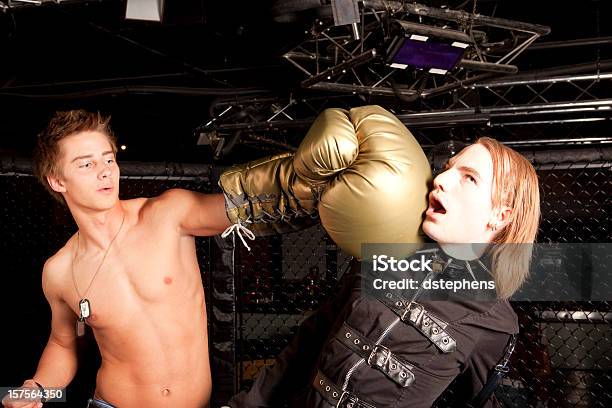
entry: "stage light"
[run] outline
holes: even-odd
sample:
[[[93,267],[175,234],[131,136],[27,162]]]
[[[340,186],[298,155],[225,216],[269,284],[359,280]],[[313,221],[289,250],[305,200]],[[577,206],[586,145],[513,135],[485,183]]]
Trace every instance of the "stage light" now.
[[[436,74],[445,74],[455,68],[462,58],[466,49],[470,46],[471,40],[468,35],[460,31],[441,28],[415,23],[395,20],[401,28],[402,33],[394,38],[387,50],[387,62],[392,68],[405,69],[410,66]]]
[[[128,0],[126,8],[126,19],[153,21],[161,22],[164,12],[164,0]]]

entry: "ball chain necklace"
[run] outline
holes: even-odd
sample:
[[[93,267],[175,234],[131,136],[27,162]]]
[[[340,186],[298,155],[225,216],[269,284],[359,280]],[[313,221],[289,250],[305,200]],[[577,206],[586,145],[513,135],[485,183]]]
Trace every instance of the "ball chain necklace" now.
[[[91,314],[91,302],[85,297],[92,285],[106,258],[112,246],[122,229],[125,219],[125,212],[124,214],[119,229],[112,239],[104,253],[103,257],[94,274],[87,288],[81,297],[81,295],[77,286],[75,275],[75,270],[74,266],[79,247],[80,236],[77,230],[77,246],[72,261],[72,276],[75,289],[80,300],[78,305],[79,307],[79,317],[76,324],[76,333],[79,338],[85,334],[85,321]]]

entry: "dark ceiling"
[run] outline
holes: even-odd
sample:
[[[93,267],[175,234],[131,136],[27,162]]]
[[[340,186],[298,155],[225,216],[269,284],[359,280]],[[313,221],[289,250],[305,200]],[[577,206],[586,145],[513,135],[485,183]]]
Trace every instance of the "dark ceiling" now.
[[[379,103],[399,113],[431,110],[427,104],[367,94],[337,93],[321,90],[305,90],[299,85],[305,76],[281,56],[301,42],[316,18],[330,18],[321,14],[321,8],[309,7],[314,0],[259,1],[167,1],[163,23],[125,20],[125,0],[46,2],[39,6],[0,0],[0,49],[0,149],[19,156],[28,156],[35,136],[55,110],[83,107],[112,114],[114,128],[121,143],[128,145],[123,160],[209,162],[213,159],[210,147],[196,146],[198,134],[195,130],[205,124],[227,104],[242,98],[307,98],[314,111],[326,106],[348,106],[367,103]],[[533,44],[583,39],[612,37],[609,1],[509,0],[477,0],[476,11],[481,14],[549,26],[551,31]],[[561,48],[527,49],[514,62],[520,74],[575,64],[592,64],[593,68],[583,73],[600,72],[597,65],[612,58],[611,44],[600,44]],[[299,142],[304,128],[287,126],[279,140],[272,130],[262,140],[252,135],[234,151],[225,153],[224,161],[236,161]],[[580,137],[609,135],[610,121],[607,115],[602,122],[580,125]],[[474,1],[439,1],[421,1],[432,7],[473,11]],[[441,139],[458,136],[445,126],[432,126],[431,134]],[[608,82],[597,91],[596,98],[612,98]],[[283,12],[282,5],[288,6],[305,5],[306,10],[288,14]],[[257,110],[270,108],[250,101],[250,117],[257,117]],[[529,103],[543,102],[541,98],[530,98]],[[448,108],[443,101],[439,109]]]

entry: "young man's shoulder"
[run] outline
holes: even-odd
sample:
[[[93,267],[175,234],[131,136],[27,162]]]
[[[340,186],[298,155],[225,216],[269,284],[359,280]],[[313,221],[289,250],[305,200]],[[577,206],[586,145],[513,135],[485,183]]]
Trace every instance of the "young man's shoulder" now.
[[[145,221],[152,215],[151,213],[156,210],[159,206],[159,196],[155,197],[140,197],[127,200],[122,200],[123,207],[127,212],[129,214],[136,217],[140,222]]]
[[[124,209],[129,213],[140,215],[150,204],[152,199],[144,197],[140,197],[121,201]]]
[[[67,266],[69,266],[72,258],[71,255],[74,251],[73,247],[76,239],[76,233],[65,243],[63,247],[58,250],[58,251],[46,260],[44,267],[44,272],[53,274],[57,274],[66,269]]]
[[[165,191],[159,195],[151,198],[140,198],[122,201],[123,206],[129,214],[136,217],[138,224],[142,225],[176,229],[182,219],[188,214],[196,212],[203,201],[202,198],[206,195],[195,191],[175,188]]]
[[[74,253],[74,248],[76,235],[73,235],[66,243],[63,247],[59,249],[56,253],[46,260],[43,269],[42,280],[43,278],[43,289],[47,292],[53,292],[58,293],[61,289],[62,283],[64,282],[67,275],[71,270],[72,257]]]
[[[173,207],[172,202],[176,200],[175,194],[165,192],[158,196],[149,198],[136,198],[128,200],[122,200],[123,207],[131,217],[137,218],[137,223],[142,226],[163,225],[170,219],[173,213]]]
[[[162,206],[167,205],[172,206],[176,204],[192,198],[196,192],[185,189],[177,188],[173,188],[165,191],[150,200],[152,205],[158,205]]]
[[[170,189],[165,191],[158,196],[146,199],[137,199],[140,200],[144,200],[134,203],[138,208],[140,215],[144,215],[148,213],[152,215],[159,215],[160,213],[167,212],[175,213],[181,210],[181,207],[189,205],[190,201],[194,199],[194,192],[189,190],[174,188],[176,189]]]

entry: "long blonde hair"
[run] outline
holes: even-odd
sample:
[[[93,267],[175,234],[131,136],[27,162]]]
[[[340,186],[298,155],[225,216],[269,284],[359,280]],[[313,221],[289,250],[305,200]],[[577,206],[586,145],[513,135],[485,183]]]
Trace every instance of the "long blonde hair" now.
[[[491,138],[484,137],[479,139],[475,142],[486,148],[492,157],[493,167],[492,206],[496,209],[506,206],[512,209],[509,223],[499,230],[493,239],[492,260],[492,268],[495,279],[498,295],[502,298],[509,298],[516,292],[528,277],[534,242],[537,234],[540,218],[540,199],[538,179],[535,169],[527,159],[514,150]]]

